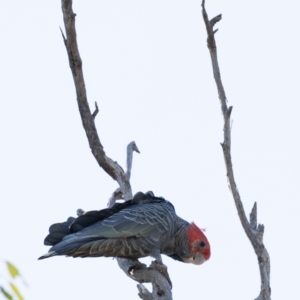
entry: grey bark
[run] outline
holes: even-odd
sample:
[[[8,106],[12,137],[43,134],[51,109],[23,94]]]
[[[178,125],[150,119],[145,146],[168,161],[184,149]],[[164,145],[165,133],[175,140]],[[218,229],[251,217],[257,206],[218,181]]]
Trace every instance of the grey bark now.
[[[119,187],[112,195],[108,204],[111,207],[116,199],[123,199],[125,200],[132,199],[132,191],[130,183],[130,179],[132,163],[132,157],[133,151],[140,153],[136,145],[133,141],[128,145],[127,152],[127,169],[125,173],[121,166],[106,155],[95,126],[94,120],[99,110],[96,102],[95,105],[95,111],[91,113],[87,99],[87,95],[85,85],[82,67],[82,61],[78,49],[75,25],[75,19],[76,15],[72,9],[72,0],[61,0],[66,36],[61,31],[69,59],[69,63],[73,78],[76,91],[78,106],[84,130],[85,130],[91,151],[100,167],[109,175],[118,182]],[[171,288],[166,278],[157,270],[151,265],[148,269],[145,265],[125,259],[118,259],[119,266],[125,272],[127,276],[140,283],[138,286],[139,295],[142,299],[161,300],[172,300]],[[142,284],[144,282],[151,282],[153,287],[152,294]],[[80,215],[85,212],[80,209],[76,214]]]
[[[219,66],[217,55],[217,50],[215,38],[215,33],[218,31],[213,29],[214,25],[221,20],[222,15],[219,15],[210,20],[209,19],[205,7],[205,1],[203,0],[202,3],[202,13],[207,32],[207,44],[211,57],[213,72],[218,91],[219,98],[224,120],[224,141],[221,145],[223,150],[229,185],[238,213],[242,226],[256,253],[259,265],[261,282],[261,288],[260,293],[256,300],[271,300],[270,275],[270,258],[267,250],[263,242],[264,227],[261,223],[257,225],[257,205],[256,201],[250,214],[250,219],[248,220],[245,213],[241,199],[234,177],[231,154],[231,135],[230,118],[232,110],[232,105],[228,109],[225,91],[222,83]]]
[[[135,142],[133,141],[129,143],[127,147],[127,157],[126,164],[125,178],[130,182],[131,173],[133,157],[133,153],[134,151],[138,153],[140,153],[140,152]],[[123,193],[121,189],[122,188],[117,188],[112,194],[107,204],[108,207],[112,207],[116,200],[124,199]]]

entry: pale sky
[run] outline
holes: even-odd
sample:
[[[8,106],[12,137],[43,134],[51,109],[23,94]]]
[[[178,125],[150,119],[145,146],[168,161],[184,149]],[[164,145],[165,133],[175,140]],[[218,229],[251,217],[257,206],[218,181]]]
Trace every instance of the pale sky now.
[[[172,202],[179,216],[205,229],[212,248],[211,260],[200,266],[188,265],[163,257],[173,283],[174,300],[195,299],[255,299],[260,291],[259,271],[255,254],[240,224],[232,197],[229,191],[221,146],[223,121],[206,42],[206,34],[199,1],[158,1],[125,0],[102,1],[76,1],[74,5],[78,39],[89,103],[92,111],[97,100],[99,107],[96,125],[107,155],[124,167],[127,144],[134,139],[141,152],[134,157],[131,181],[133,192],[150,190]],[[92,210],[104,208],[109,197],[117,185],[97,164],[89,149],[78,111],[74,85],[59,27],[63,25],[60,1],[17,0],[0,2],[1,69],[0,152],[1,209],[0,226],[1,241],[0,258],[10,260],[18,267],[29,285],[29,289],[17,282],[26,300],[99,299],[138,299],[136,283],[126,277],[111,258],[78,259],[59,257],[38,261],[38,257],[49,250],[42,243],[52,223],[64,221],[70,216],[75,216],[77,208]],[[299,115],[299,7],[298,1],[266,1],[210,0],[205,4],[210,18],[222,12],[223,20],[216,25],[219,30],[216,36],[222,77],[229,103],[233,108],[232,152],[235,177],[248,216],[255,200],[258,204],[258,221],[265,225],[264,241],[270,255],[272,299],[297,299],[299,294],[299,230],[300,226]],[[7,275],[2,260],[0,266],[1,284]]]

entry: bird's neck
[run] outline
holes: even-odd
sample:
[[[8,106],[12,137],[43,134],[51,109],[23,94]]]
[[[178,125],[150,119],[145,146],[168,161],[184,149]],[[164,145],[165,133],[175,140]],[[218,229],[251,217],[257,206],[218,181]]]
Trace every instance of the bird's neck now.
[[[181,257],[190,257],[190,252],[188,247],[189,243],[187,235],[187,229],[190,225],[189,223],[182,219],[178,217],[177,222],[176,220],[175,225],[173,228],[174,232],[170,235],[175,237],[172,239],[164,239],[164,240],[161,244],[161,253],[168,255],[172,255],[175,254],[175,253]]]
[[[182,258],[189,258],[191,255],[189,244],[190,244],[189,241],[187,233],[187,230],[190,225],[188,222],[180,218],[179,218],[178,222],[178,226],[177,231],[175,235],[175,246],[174,244],[175,253],[176,253]]]

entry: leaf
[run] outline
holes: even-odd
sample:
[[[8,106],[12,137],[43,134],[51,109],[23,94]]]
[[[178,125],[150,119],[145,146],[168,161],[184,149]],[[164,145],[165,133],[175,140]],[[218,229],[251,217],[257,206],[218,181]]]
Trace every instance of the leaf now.
[[[21,294],[16,286],[12,283],[10,283],[10,285],[15,294],[18,298],[20,300],[24,300],[23,296]]]
[[[18,276],[20,276],[20,274],[17,268],[11,263],[7,261],[6,262],[10,275],[13,277],[11,278],[14,278]]]
[[[13,297],[5,290],[1,287],[0,289],[4,296],[9,300],[13,300]]]

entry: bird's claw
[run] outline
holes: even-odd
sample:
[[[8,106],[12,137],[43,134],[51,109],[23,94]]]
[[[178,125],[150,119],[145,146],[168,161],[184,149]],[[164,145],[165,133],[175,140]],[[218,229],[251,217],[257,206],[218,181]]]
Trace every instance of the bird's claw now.
[[[138,260],[133,260],[135,261],[132,261],[134,267],[138,269],[142,269],[147,267],[147,265],[142,263]]]
[[[132,260],[132,265],[129,267],[128,272],[128,273],[132,275],[134,271],[135,270],[139,270],[148,268],[147,267],[147,265],[142,263],[138,260]]]
[[[151,266],[150,264],[150,269],[158,270],[158,271],[162,273],[167,280],[170,285],[171,289],[172,287],[172,282],[169,275],[167,270],[167,266],[166,266],[163,264],[156,261],[152,261]]]

